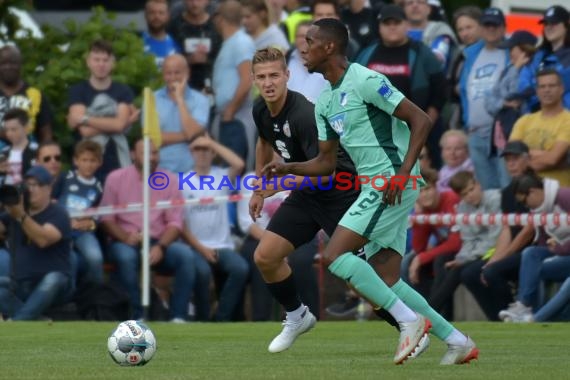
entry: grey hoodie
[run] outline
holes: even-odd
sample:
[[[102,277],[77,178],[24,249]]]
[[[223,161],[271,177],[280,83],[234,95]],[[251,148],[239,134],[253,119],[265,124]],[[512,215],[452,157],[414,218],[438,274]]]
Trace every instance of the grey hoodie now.
[[[489,249],[495,247],[497,239],[502,228],[501,225],[486,226],[470,225],[460,225],[459,227],[462,243],[461,249],[456,255],[455,260],[463,264],[483,257]],[[484,190],[481,202],[476,208],[462,201],[458,204],[457,213],[465,213],[469,214],[474,213],[501,213],[501,193],[499,189]]]

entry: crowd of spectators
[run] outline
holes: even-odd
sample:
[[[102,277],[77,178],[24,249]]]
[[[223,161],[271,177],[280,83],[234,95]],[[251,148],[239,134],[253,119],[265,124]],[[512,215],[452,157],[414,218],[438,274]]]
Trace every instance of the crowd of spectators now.
[[[452,13],[449,24],[438,0],[367,1],[363,0],[223,0],[147,0],[145,7],[147,29],[141,36],[146,53],[154,55],[165,85],[154,92],[163,145],[151,147],[151,170],[164,172],[177,184],[179,174],[193,173],[231,180],[254,169],[256,131],[251,112],[257,94],[252,84],[251,60],[256,49],[276,46],[285,52],[290,73],[289,87],[314,102],[326,84],[321,74],[309,73],[303,64],[304,37],[312,21],[327,17],[341,19],[350,30],[349,59],[386,76],[394,85],[431,117],[434,127],[419,159],[426,182],[416,205],[415,213],[488,212],[568,212],[570,185],[570,12],[562,6],[549,7],[542,16],[543,36],[520,30],[507,37],[505,17],[500,9],[466,6]],[[141,111],[134,106],[134,90],[112,78],[116,59],[111,41],[93,40],[85,54],[89,77],[71,87],[65,105],[52,105],[39,88],[22,80],[22,57],[16,45],[0,47],[0,169],[2,185],[25,186],[20,201],[10,204],[2,194],[5,211],[0,217],[3,247],[0,251],[0,314],[10,319],[36,319],[45,317],[55,305],[71,301],[79,288],[115,282],[124,290],[132,306],[131,318],[144,318],[140,294],[140,251],[143,239],[149,239],[153,285],[173,322],[204,321],[267,320],[273,318],[271,300],[251,257],[267,222],[285,195],[279,193],[266,201],[262,219],[250,221],[244,203],[196,205],[151,211],[151,236],[142,236],[141,213],[119,213],[99,217],[69,217],[69,213],[99,206],[136,203],[142,200],[143,143],[140,137],[129,141],[133,128],[139,128]],[[404,258],[400,276],[419,290],[437,309],[452,318],[454,292],[461,283],[472,293],[489,320],[526,322],[568,318],[570,266],[565,265],[569,250],[570,232],[567,228],[529,227],[413,225],[409,230],[409,251]],[[319,316],[319,289],[313,264],[318,250],[316,241],[299,248],[290,258],[305,303]],[[179,190],[170,186],[166,191],[151,190],[151,200],[176,200],[232,195],[229,190]],[[53,107],[67,107],[67,127],[75,142],[73,147],[62,147],[54,139]],[[62,163],[62,150],[72,149],[71,161]],[[563,282],[558,294],[547,300],[559,288],[542,286]],[[356,296],[339,313],[352,309]]]

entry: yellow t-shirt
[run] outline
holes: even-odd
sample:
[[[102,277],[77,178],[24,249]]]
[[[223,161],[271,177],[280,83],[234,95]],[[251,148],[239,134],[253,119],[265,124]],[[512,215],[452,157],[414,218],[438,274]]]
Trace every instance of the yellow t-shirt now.
[[[562,141],[570,144],[570,112],[565,110],[555,117],[544,117],[541,111],[526,115],[520,118],[515,124],[511,134],[509,140],[518,140],[522,141],[528,145],[529,149],[535,149],[547,151],[551,149],[556,142]],[[562,186],[570,186],[570,168],[566,167],[565,168],[544,170],[538,173],[539,175],[553,179],[558,180]],[[566,158],[564,158],[562,165],[566,163]]]

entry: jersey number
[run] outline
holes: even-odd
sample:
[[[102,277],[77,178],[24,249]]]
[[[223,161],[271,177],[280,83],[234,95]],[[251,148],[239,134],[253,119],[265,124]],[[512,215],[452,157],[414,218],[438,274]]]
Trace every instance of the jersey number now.
[[[287,149],[286,145],[283,141],[279,140],[277,140],[276,139],[275,144],[282,158],[289,159],[291,158],[290,154]]]
[[[380,196],[378,192],[371,191],[370,193],[369,191],[369,196],[361,200],[357,205],[360,209],[365,210],[368,206],[373,204],[378,200]],[[354,212],[350,212],[349,215],[353,216],[358,215],[363,215],[359,212],[355,211]]]

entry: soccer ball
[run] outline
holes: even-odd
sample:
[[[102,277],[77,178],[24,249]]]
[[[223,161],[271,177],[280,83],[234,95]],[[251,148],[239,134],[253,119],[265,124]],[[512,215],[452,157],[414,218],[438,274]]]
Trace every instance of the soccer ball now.
[[[112,359],[118,364],[122,366],[142,366],[149,362],[155,354],[157,348],[155,336],[148,326],[139,321],[129,320],[120,323],[117,327],[111,334],[108,339],[107,344],[108,351]]]

